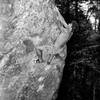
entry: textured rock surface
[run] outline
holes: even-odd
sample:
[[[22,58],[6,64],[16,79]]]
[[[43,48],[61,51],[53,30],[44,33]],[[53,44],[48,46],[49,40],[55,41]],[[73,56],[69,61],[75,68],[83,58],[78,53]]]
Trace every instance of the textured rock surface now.
[[[70,34],[71,29],[71,25],[67,25],[57,9],[49,0],[16,0],[13,2],[13,6],[9,5],[9,10],[11,6],[12,8],[13,13],[5,15],[1,12],[1,15],[6,17],[0,17],[0,25],[3,25],[2,29],[1,26],[0,29],[0,52],[2,55],[0,59],[0,93],[1,95],[0,100],[34,100],[46,100],[51,100],[53,94],[57,89],[59,84],[61,73],[63,69],[64,65],[64,61],[66,54],[66,48],[64,45],[67,41]],[[8,2],[4,7],[7,5],[8,7]],[[5,8],[4,12],[7,9]],[[0,11],[2,10],[1,8]]]

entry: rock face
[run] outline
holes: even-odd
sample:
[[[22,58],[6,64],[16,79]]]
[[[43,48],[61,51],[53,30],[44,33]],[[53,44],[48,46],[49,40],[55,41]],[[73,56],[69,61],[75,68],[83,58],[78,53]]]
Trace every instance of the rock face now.
[[[57,9],[53,3],[49,0],[15,0],[12,5],[9,4],[2,1],[4,10],[3,12],[2,9],[2,3],[0,6],[0,37],[0,95],[0,100],[34,100],[47,100],[51,100],[54,94],[58,87],[60,80],[61,73],[63,69],[64,65],[64,61],[66,54],[66,48],[65,44],[67,41],[71,31],[71,25],[67,25]],[[8,12],[9,13],[3,13],[4,11]],[[9,9],[9,11],[5,11]]]

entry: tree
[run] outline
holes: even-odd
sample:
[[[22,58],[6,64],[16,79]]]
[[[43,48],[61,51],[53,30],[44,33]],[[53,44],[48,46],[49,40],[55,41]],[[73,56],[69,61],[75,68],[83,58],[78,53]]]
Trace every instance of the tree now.
[[[93,14],[95,14],[95,29],[96,31],[97,24],[96,20],[98,19],[99,20],[98,27],[98,32],[100,32],[100,8],[99,10],[100,1],[96,0],[95,1],[93,4],[92,2],[92,6],[88,9],[88,13],[91,13],[90,16]]]

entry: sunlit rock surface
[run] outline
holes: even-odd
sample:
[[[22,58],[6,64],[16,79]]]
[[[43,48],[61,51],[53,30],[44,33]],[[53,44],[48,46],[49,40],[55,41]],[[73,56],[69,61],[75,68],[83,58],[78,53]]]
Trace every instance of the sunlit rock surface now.
[[[54,95],[58,88],[62,74],[62,73],[64,66],[65,61],[64,61],[67,55],[67,48],[65,44],[68,40],[71,34],[71,25],[67,25],[67,24],[64,20],[60,14],[58,10],[50,0],[14,0],[16,1],[11,0],[10,4],[8,1],[4,0],[4,1],[0,2],[0,100],[53,100],[51,99],[56,97]]]

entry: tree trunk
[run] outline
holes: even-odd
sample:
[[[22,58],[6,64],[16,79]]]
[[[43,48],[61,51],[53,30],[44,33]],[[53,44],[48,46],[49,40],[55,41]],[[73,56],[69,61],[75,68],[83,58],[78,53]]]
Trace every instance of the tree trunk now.
[[[75,3],[75,18],[78,22],[78,0],[76,0]]]
[[[100,33],[100,17],[99,20],[98,29],[99,35]]]

